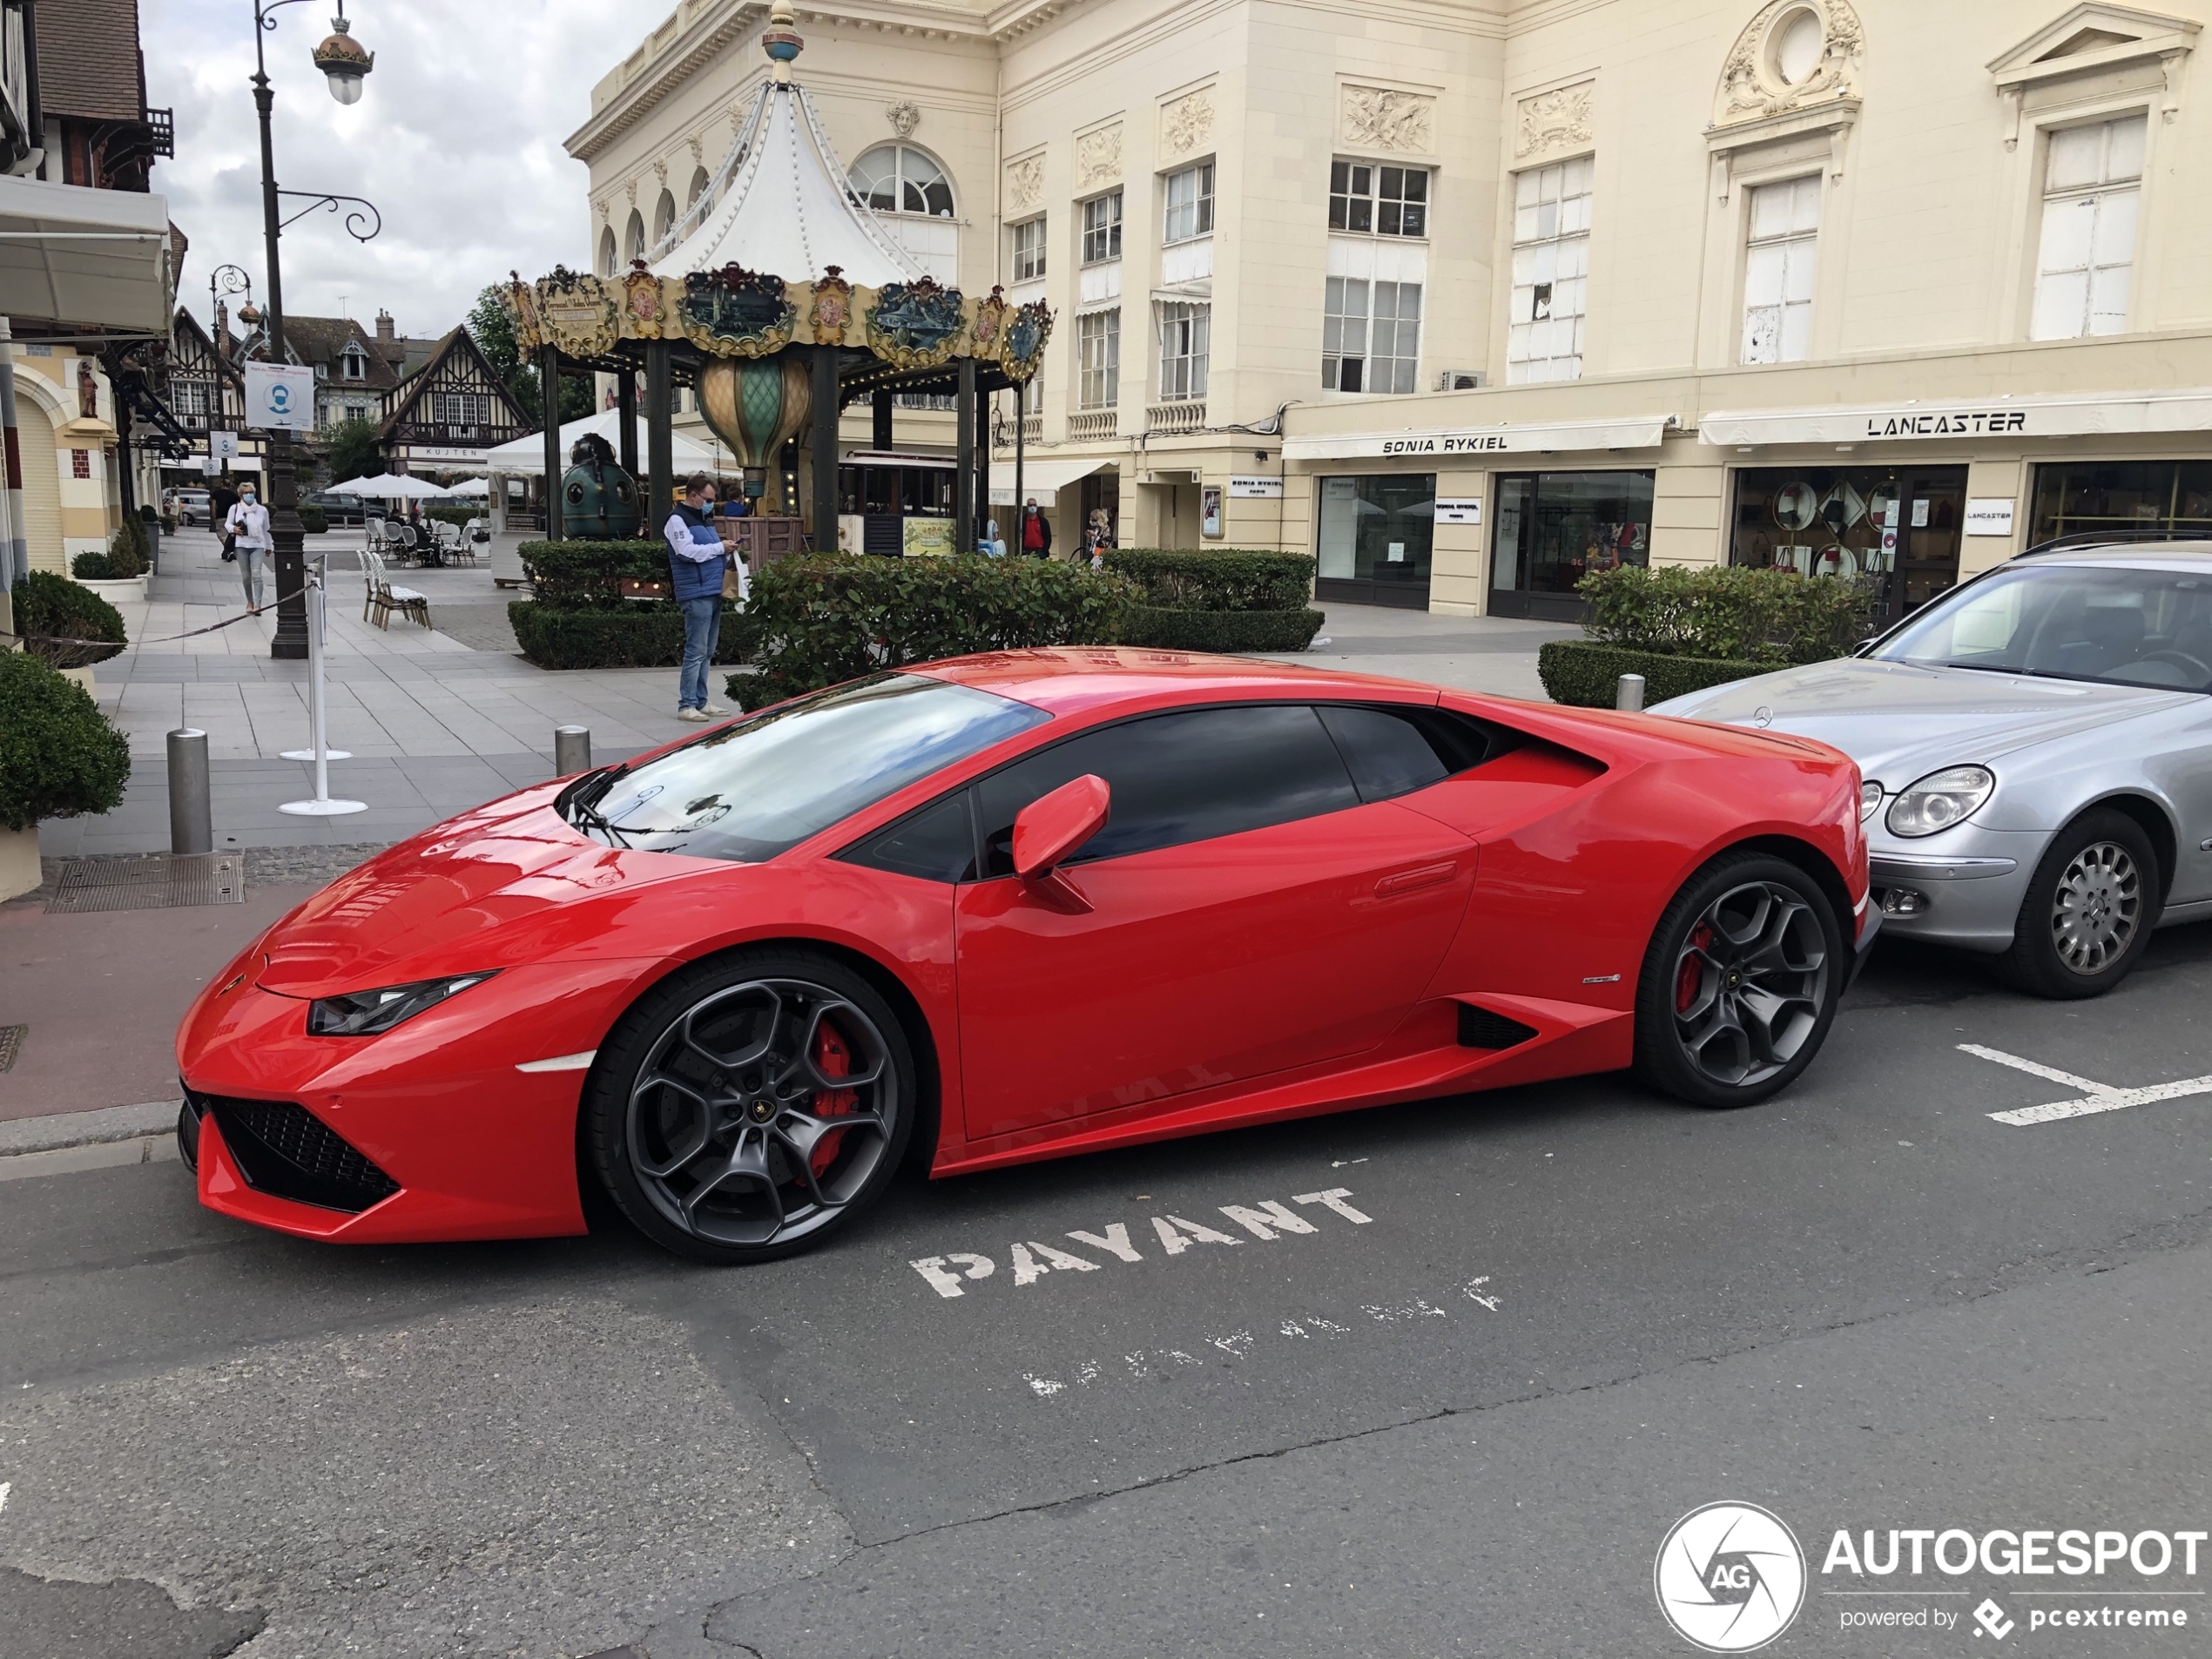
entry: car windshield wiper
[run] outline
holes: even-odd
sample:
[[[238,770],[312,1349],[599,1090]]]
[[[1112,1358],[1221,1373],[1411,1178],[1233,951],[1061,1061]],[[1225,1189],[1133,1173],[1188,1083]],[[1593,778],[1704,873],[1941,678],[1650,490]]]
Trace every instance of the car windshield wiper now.
[[[570,795],[568,804],[576,819],[583,826],[604,831],[614,843],[625,849],[631,846],[624,831],[616,826],[596,808],[596,800],[604,795],[620,768],[609,768],[602,777],[591,780]]]

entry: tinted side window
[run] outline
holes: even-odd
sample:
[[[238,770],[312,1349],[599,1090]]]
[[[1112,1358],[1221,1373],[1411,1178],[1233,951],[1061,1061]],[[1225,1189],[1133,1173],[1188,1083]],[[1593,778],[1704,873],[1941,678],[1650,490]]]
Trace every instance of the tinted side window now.
[[[840,855],[847,862],[928,880],[954,884],[972,878],[975,860],[975,840],[971,791],[965,788],[917,811],[882,830],[859,846]]]
[[[1480,764],[1496,746],[1485,729],[1442,710],[1322,705],[1318,713],[1342,753],[1363,800],[1373,802],[1412,792]]]
[[[981,780],[976,788],[991,876],[1012,873],[1011,840],[1014,819],[1028,803],[1086,772],[1104,778],[1113,793],[1109,824],[1071,862],[1084,862],[1231,834],[1354,806],[1359,799],[1337,750],[1311,706],[1256,705],[1178,711],[1123,723],[1064,742]]]

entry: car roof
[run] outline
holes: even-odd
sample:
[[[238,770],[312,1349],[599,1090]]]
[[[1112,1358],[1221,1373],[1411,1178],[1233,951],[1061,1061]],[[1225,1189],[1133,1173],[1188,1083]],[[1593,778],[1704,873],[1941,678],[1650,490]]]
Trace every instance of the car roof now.
[[[1057,715],[1084,712],[1108,704],[1173,701],[1214,693],[1235,697],[1336,695],[1390,701],[1434,704],[1440,688],[1397,678],[1269,661],[1136,647],[1100,645],[1043,648],[988,653],[937,662],[914,671],[998,693]]]
[[[2107,543],[2054,548],[2006,562],[2020,568],[2059,566],[2171,569],[2212,571],[2212,539],[2178,540]]]

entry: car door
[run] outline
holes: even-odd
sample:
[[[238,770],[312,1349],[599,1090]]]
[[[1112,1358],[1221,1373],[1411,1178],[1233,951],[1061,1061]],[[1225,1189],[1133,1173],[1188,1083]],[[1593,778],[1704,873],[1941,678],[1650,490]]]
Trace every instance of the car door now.
[[[1474,844],[1450,827],[1387,800],[1365,800],[1313,705],[1268,704],[1177,711],[1126,721],[1075,737],[981,779],[974,789],[987,873],[961,888],[956,906],[956,953],[967,1134],[972,1141],[1028,1130],[1353,1053],[1381,1041],[1420,995],[1453,934],[1473,881]],[[1104,778],[1113,794],[1108,826],[1062,869],[1092,908],[1075,914],[1040,897],[1010,872],[1013,819],[1030,801],[1087,772]]]

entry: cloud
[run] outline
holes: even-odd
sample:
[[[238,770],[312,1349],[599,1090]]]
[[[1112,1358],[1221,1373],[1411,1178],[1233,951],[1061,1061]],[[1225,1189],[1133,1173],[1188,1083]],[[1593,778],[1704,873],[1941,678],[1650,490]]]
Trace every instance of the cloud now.
[[[389,309],[403,334],[434,335],[458,324],[482,287],[514,269],[535,277],[558,262],[588,264],[588,171],[563,151],[562,140],[588,117],[590,84],[632,44],[622,10],[584,0],[358,0],[347,9],[355,37],[377,56],[360,103],[347,108],[332,99],[308,56],[327,32],[334,5],[311,0],[279,10],[265,44],[273,91],[275,176],[283,188],[364,196],[381,212],[382,231],[369,243],[357,243],[329,210],[313,211],[285,232],[281,248],[287,313],[371,318]],[[179,297],[205,318],[209,272],[225,262],[245,267],[266,299],[259,138],[253,94],[253,28],[248,0],[148,0],[141,11],[148,103],[175,109],[177,158],[158,164],[152,182],[192,241]]]

